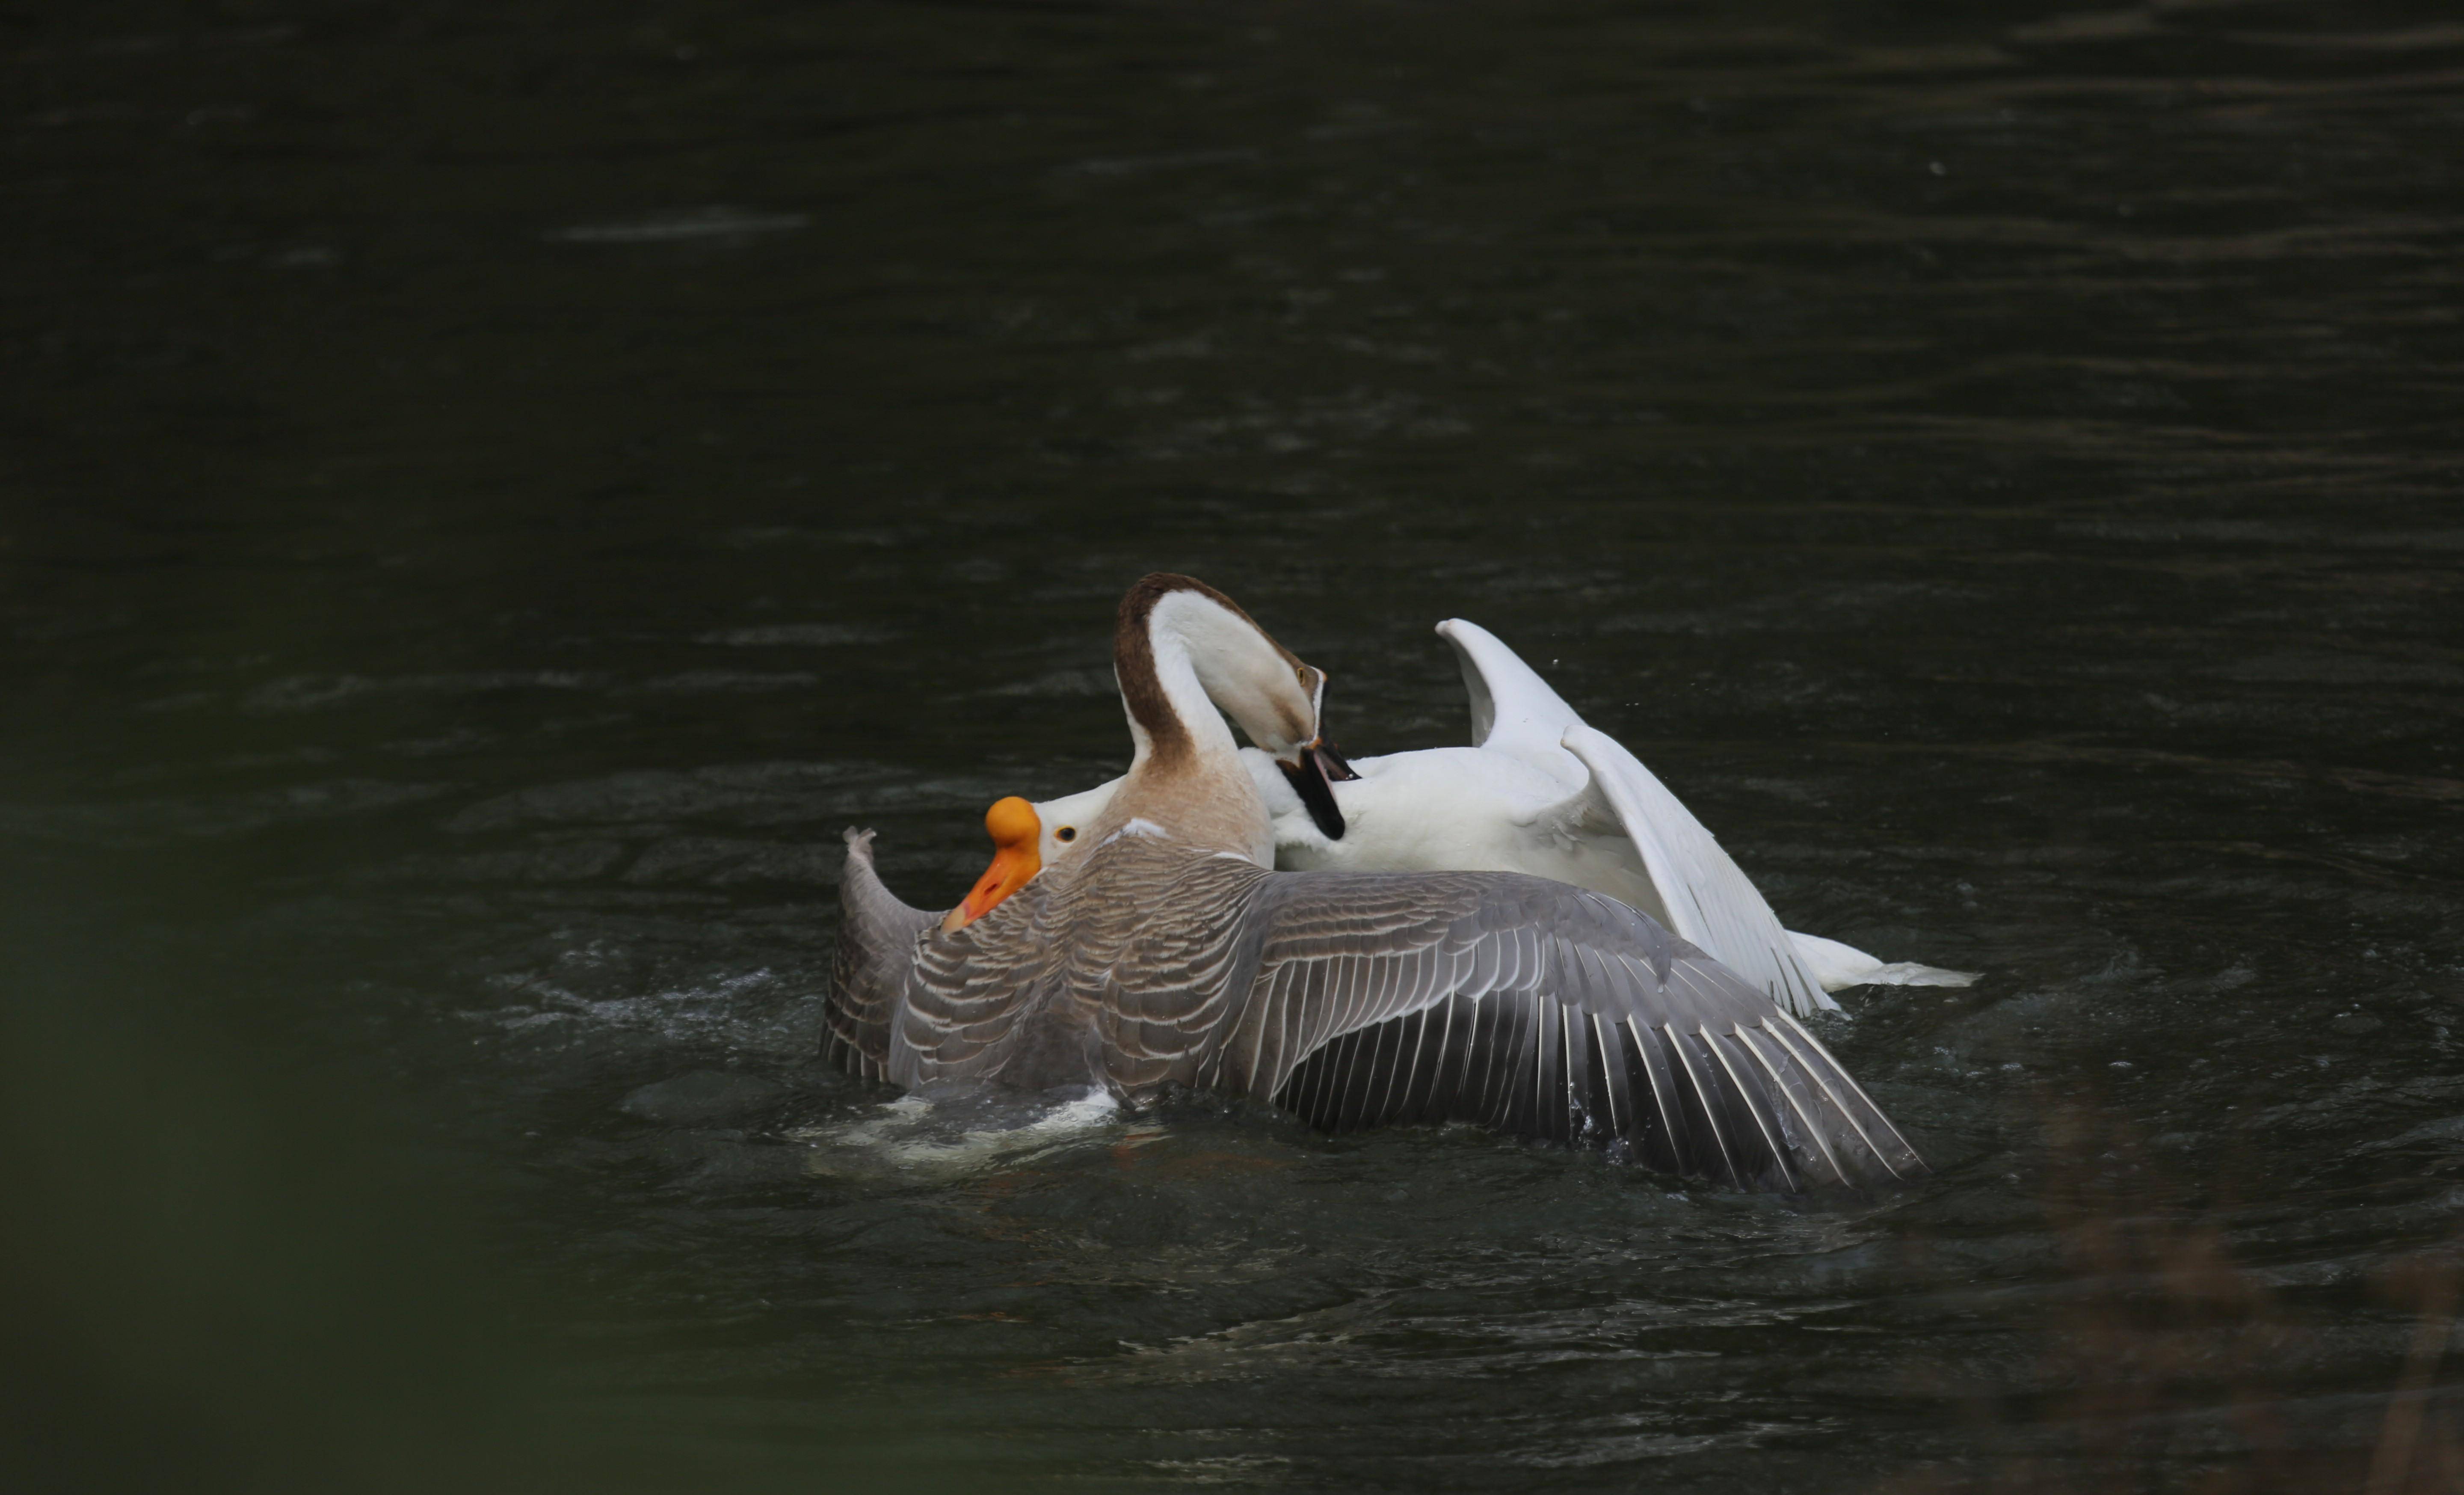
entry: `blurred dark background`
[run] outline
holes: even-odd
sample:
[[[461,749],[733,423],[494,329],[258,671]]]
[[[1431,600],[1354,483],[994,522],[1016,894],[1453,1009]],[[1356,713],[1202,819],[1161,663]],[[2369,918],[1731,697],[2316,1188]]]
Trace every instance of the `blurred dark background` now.
[[[1502,4],[0,4],[0,1105],[11,1184],[0,1220],[0,1479],[39,1489],[1182,1487],[1399,1489],[2458,1488],[2449,1341],[2464,1123],[2460,908],[2464,26],[2427,5]],[[1878,1200],[1759,1202],[1453,1132],[1331,1140],[1203,1107],[1024,1149],[905,1115],[810,1063],[843,824],[877,824],[891,886],[937,906],[979,869],[985,802],[1089,786],[1126,757],[1104,642],[1120,587],[1158,566],[1206,575],[1335,678],[1337,735],[1359,754],[1459,740],[1461,688],[1429,626],[1460,614],[1496,629],[1693,804],[1795,927],[1988,975],[1967,993],[1866,991],[1829,1038],[1944,1169],[1926,1188]]]

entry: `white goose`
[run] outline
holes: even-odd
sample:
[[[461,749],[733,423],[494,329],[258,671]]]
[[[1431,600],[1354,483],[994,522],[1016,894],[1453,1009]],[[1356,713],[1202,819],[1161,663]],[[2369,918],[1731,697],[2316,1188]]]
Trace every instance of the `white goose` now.
[[[1362,871],[1495,870],[1544,876],[1617,897],[1699,946],[1797,1017],[1838,1007],[1827,993],[1864,983],[1965,986],[1974,975],[1909,962],[1888,962],[1841,942],[1785,930],[1771,907],[1714,837],[1650,771],[1616,740],[1593,728],[1508,647],[1479,626],[1457,618],[1436,627],[1457,654],[1470,700],[1473,747],[1430,749],[1351,760],[1353,778],[1331,783],[1343,829],[1330,837],[1270,756],[1251,748],[1242,753],[1271,816],[1278,868]],[[1081,827],[1102,813],[1121,780],[1035,806],[1047,866],[1067,856]]]
[[[1291,776],[1304,807],[1337,839],[1345,824],[1326,787],[1317,721],[1324,676],[1282,649],[1225,596],[1187,577],[1153,575],[1123,599],[1113,654],[1134,748],[1132,767],[1052,868],[1042,868],[1039,820],[1023,800],[1002,800],[986,818],[1001,850],[968,900],[945,916],[905,906],[874,874],[869,833],[851,830],[824,1053],[854,1072],[906,1086],[972,1081],[1034,1090],[1091,1085],[1133,1100],[1173,1083],[1276,1103],[1331,1131],[1398,1122],[1474,1121],[1525,1134],[1622,1150],[1658,1168],[1755,1188],[1917,1175],[1925,1165],[1817,1040],[1756,988],[1623,902],[1559,882],[1512,872],[1270,871],[1271,824],[1219,707]]]

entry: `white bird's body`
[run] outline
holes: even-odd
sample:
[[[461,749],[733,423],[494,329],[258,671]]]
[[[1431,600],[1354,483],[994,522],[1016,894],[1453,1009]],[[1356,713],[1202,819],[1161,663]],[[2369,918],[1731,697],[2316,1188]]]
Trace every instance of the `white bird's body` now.
[[[1243,754],[1274,820],[1277,864],[1294,868],[1393,871],[1434,869],[1521,871],[1607,892],[1674,929],[1675,924],[1633,841],[1612,816],[1604,819],[1583,797],[1590,777],[1571,754],[1560,754],[1575,772],[1565,778],[1524,758],[1479,747],[1432,749],[1349,760],[1358,779],[1339,783],[1335,793],[1348,825],[1344,839],[1331,842],[1317,829],[1268,758],[1252,750]]]
[[[1276,868],[1359,871],[1507,870],[1549,878],[1617,898],[1701,947],[1795,1016],[1838,1008],[1827,993],[1856,984],[1967,985],[1972,975],[1912,963],[1890,963],[1837,941],[1789,932],[1714,837],[1653,774],[1614,739],[1591,727],[1505,644],[1468,621],[1448,620],[1436,630],[1456,649],[1471,700],[1474,745],[1352,759],[1357,778],[1331,785],[1347,827],[1340,840],[1325,836],[1268,755],[1247,748],[1242,756],[1272,818]],[[1073,826],[1089,823],[1110,800],[1115,782],[1040,805],[1046,862],[1067,853]]]

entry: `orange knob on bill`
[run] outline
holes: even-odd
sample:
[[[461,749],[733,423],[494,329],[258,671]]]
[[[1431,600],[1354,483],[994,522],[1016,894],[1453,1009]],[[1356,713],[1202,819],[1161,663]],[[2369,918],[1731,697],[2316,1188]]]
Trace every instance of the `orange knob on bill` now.
[[[1035,876],[1041,868],[1039,843],[1042,823],[1028,801],[1014,795],[996,802],[987,812],[984,823],[997,849],[990,866],[964,900],[945,916],[940,927],[944,933],[956,931],[983,916]]]

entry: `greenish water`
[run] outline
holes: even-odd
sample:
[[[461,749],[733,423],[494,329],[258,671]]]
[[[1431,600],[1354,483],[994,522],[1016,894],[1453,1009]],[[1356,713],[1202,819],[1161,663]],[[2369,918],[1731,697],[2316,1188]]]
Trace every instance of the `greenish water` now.
[[[2433,7],[2224,4],[2079,13],[2045,6],[269,4],[0,6],[0,1112],[9,1144],[0,1344],[16,1374],[0,1467],[56,1489],[1004,1487],[1573,1490],[2278,1489],[2450,1487],[2457,1403],[2436,1304],[2464,1215],[2464,33]],[[1335,734],[1358,755],[1461,740],[1462,687],[1430,625],[1460,614],[1498,631],[1686,798],[1794,927],[1986,976],[1973,989],[1856,992],[1827,1039],[1941,1169],[1924,1187],[1865,1200],[1747,1198],[1464,1132],[1320,1138],[1272,1115],[1196,1105],[985,1139],[1022,1117],[910,1113],[813,1064],[843,824],[874,824],[891,887],[939,907],[981,870],[984,804],[1092,785],[1127,756],[1105,640],[1121,587],[1156,567],[1206,576],[1333,677]]]

